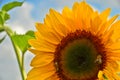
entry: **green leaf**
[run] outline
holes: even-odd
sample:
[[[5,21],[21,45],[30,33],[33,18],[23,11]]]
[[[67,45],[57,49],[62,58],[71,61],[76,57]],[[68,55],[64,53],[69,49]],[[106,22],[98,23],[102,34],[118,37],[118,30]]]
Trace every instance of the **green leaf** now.
[[[4,23],[1,13],[0,15],[0,25],[3,25]]]
[[[5,21],[9,19],[10,19],[10,15],[7,13],[4,14],[4,19]]]
[[[26,31],[26,35],[31,35],[29,36],[35,37],[34,33],[35,32],[31,30],[27,32]]]
[[[4,31],[4,28],[0,26],[0,33]]]
[[[2,43],[6,36],[4,36],[4,37],[0,39],[0,43]]]
[[[0,13],[3,23],[4,24],[6,20],[10,19],[10,15],[5,11],[0,11]]]
[[[34,38],[33,36],[29,35],[25,35],[27,34],[23,35],[16,35],[12,36],[13,41],[15,45],[17,45],[22,52],[23,53],[25,53],[30,46],[28,43],[28,40]]]
[[[8,11],[14,8],[22,5],[23,3],[24,2],[13,1],[15,2],[11,2],[7,4],[5,4],[2,8],[3,11]]]

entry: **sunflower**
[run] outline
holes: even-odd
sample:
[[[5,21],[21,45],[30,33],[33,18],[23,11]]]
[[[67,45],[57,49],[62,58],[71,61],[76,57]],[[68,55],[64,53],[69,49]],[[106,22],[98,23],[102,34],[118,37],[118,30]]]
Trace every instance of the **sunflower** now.
[[[118,74],[120,69],[119,70],[120,52],[120,20],[115,20],[117,19],[119,15],[116,15],[111,18],[108,18],[108,17],[110,13],[110,8],[107,9],[100,13],[99,12],[94,10],[84,1],[80,2],[75,2],[71,10],[67,7],[64,7],[62,13],[60,13],[52,9],[50,9],[50,13],[46,15],[46,18],[44,19],[44,23],[36,23],[36,27],[38,31],[35,32],[36,39],[29,40],[29,43],[32,47],[29,49],[35,56],[31,62],[32,70],[28,73],[27,80],[102,80],[106,79],[111,80],[120,80],[120,78]]]

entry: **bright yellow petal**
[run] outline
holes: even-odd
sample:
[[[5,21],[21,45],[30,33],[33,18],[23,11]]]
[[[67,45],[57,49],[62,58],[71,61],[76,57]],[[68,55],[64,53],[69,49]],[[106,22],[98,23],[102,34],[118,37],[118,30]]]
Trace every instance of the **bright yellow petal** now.
[[[37,31],[36,33],[35,31],[35,36],[37,41],[44,41],[51,44],[56,46],[57,44],[58,46],[58,42],[54,42],[49,39],[48,39],[44,37]]]
[[[92,33],[96,33],[99,29],[102,24],[103,24],[102,21],[99,16],[96,16],[95,18],[91,20],[91,31]]]
[[[112,9],[108,8],[105,10],[99,15],[101,20],[104,22],[107,21],[109,15],[111,10]]]
[[[100,30],[101,26],[103,26],[107,20],[110,13],[110,8],[109,8],[105,10],[100,14],[98,16],[96,12],[96,16],[92,19],[91,24],[91,30],[94,34],[94,31],[96,33]]]
[[[112,35],[111,36],[111,41],[115,42],[119,40],[120,36],[120,20],[116,21],[111,27],[112,27],[114,31]]]
[[[110,34],[108,32],[112,24],[114,24],[114,22],[118,17],[120,15],[116,15],[114,16],[110,19],[103,25],[100,27],[99,34],[103,34],[104,40],[105,38],[108,39],[108,37],[104,37],[107,35],[105,34]]]
[[[102,37],[103,38],[103,42],[104,44],[109,46],[109,45],[113,44],[118,41],[119,41],[120,35],[119,36],[120,32],[119,33],[120,27],[119,29],[120,25],[119,27],[120,23],[120,20],[117,21],[111,25],[108,29],[107,31],[106,29],[106,31]],[[117,15],[116,14],[116,16],[117,16]],[[102,32],[102,31],[101,30],[101,32]]]
[[[47,65],[52,62],[54,58],[54,54],[48,53],[41,53],[43,52],[39,53],[40,54],[36,56],[32,59],[31,64],[31,66],[36,67],[42,67],[46,65]]]
[[[99,79],[97,80],[104,80],[103,76],[103,72],[101,71],[99,71],[98,76]]]
[[[85,30],[87,30],[90,26],[91,28],[90,24],[92,15],[94,13],[92,8],[85,2],[83,0],[83,3],[80,3],[79,8],[78,16],[79,14],[80,17],[77,18],[80,18],[78,20],[78,24],[81,16],[82,24],[83,28]],[[82,7],[83,7],[83,8],[82,9]]]
[[[43,36],[41,37],[45,37],[43,38],[50,40],[48,41],[52,41],[57,44],[61,41],[61,40],[60,36],[55,33],[55,31],[54,31],[50,28],[46,26],[45,25],[40,23],[36,23],[36,27],[40,34],[41,35]]]
[[[119,70],[119,65],[116,61],[116,59],[111,60],[113,59],[108,59],[106,65],[105,69],[103,70],[108,79],[109,80],[109,79],[118,80],[120,79],[120,75],[119,77],[117,73]],[[108,58],[109,58],[109,57],[108,56]]]
[[[34,54],[34,55],[38,55],[40,52],[41,51],[37,51],[39,50],[29,48],[28,50]]]
[[[88,17],[92,15],[93,11],[93,9],[84,1],[80,3],[76,2],[74,4],[72,9],[74,16],[75,19],[80,18],[78,19],[83,19]]]
[[[39,41],[34,39],[30,39],[32,40],[29,40],[29,44],[33,46],[32,47],[36,49],[37,50],[45,52],[54,52],[56,47],[56,46],[52,44],[45,41],[41,41],[43,40]]]
[[[53,27],[52,25],[53,29],[55,29],[56,32],[60,34],[60,35],[64,37],[68,34],[69,30],[69,27],[66,26],[66,23],[64,19],[61,14],[52,9],[50,9],[50,16],[49,14],[51,21],[52,23],[53,21]]]
[[[120,80],[120,76],[118,76],[118,74],[114,71],[111,70],[111,68],[107,68],[109,69],[104,70],[105,75],[108,79],[109,80]]]
[[[73,32],[77,30],[75,29],[80,29],[76,24],[74,18],[73,11],[71,10],[67,7],[65,7],[62,12],[62,15],[65,19],[67,25],[70,29],[69,28],[70,32]]]
[[[108,67],[105,68],[111,67],[110,68],[110,70],[113,70],[115,72],[119,70],[119,66],[117,62],[111,59],[112,60],[107,61],[107,63],[106,63]]]
[[[62,13],[62,14],[65,18],[72,19],[73,19],[73,14],[72,9],[71,11],[68,7],[64,7]]]
[[[116,61],[120,61],[120,50],[109,50],[111,51],[107,54],[106,54],[110,60],[111,60],[111,59]]]
[[[66,26],[66,23],[62,15],[54,10],[52,9],[50,9],[50,14],[48,15],[46,15],[45,22],[46,26],[48,26],[52,29],[53,29],[55,33],[56,31],[56,35],[57,33],[61,38],[67,35],[68,31],[69,31],[69,27]]]
[[[47,80],[60,80],[58,76],[57,77],[57,73],[53,75],[46,79]]]
[[[90,28],[90,20],[92,16],[93,10],[84,0],[83,2],[79,3],[76,2],[73,6],[72,11],[73,9],[74,18],[75,19],[73,19],[77,27],[79,27],[82,31],[82,29],[87,30],[88,28],[89,26]]]
[[[107,49],[108,48],[112,50],[120,50],[120,41],[116,42],[115,42],[109,45],[107,45]]]
[[[27,80],[44,80],[51,76],[51,75],[55,74],[55,70],[54,65],[53,63],[50,64],[43,67],[40,67],[34,68],[28,73]]]
[[[114,73],[109,70],[104,70],[104,72],[105,76],[109,79],[107,80],[114,80],[112,73]]]

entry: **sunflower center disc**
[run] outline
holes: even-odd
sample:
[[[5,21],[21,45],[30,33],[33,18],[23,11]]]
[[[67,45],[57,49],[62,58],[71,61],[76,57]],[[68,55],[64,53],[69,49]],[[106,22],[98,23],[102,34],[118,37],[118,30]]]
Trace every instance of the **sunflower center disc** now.
[[[84,79],[84,77],[88,78],[86,77],[93,76],[95,72],[96,74],[98,70],[97,64],[95,62],[97,56],[97,52],[93,45],[94,44],[91,44],[89,40],[85,39],[79,39],[81,40],[76,40],[71,43],[69,43],[61,53],[62,53],[61,57],[62,61],[61,59],[62,68],[64,72],[64,76],[65,75],[70,78],[78,79],[81,78],[82,80],[82,76]]]
[[[100,69],[102,69],[104,60],[103,59],[103,55],[100,53],[104,52],[102,51],[102,47],[101,46],[98,48],[99,47],[95,47],[100,45],[101,45],[98,38],[98,41],[97,38],[93,36],[92,37],[90,33],[90,37],[87,32],[80,32],[80,35],[83,35],[81,36],[79,36],[79,33],[77,37],[76,36],[76,34],[72,34],[72,35],[69,36],[61,42],[60,47],[59,45],[56,52],[55,59],[56,67],[58,75],[59,76],[61,80],[95,80],[97,79],[97,75]],[[87,37],[83,37],[87,35],[88,35]],[[74,35],[75,35],[75,37],[73,36]]]

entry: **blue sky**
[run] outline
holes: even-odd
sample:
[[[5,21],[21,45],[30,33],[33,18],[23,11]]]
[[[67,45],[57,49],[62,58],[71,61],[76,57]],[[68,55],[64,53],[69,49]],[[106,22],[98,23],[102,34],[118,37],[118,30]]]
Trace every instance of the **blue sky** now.
[[[33,7],[33,8],[30,13],[30,14],[34,20],[38,21],[42,21],[42,20],[45,16],[45,15],[49,10],[51,8],[61,11],[64,6],[67,6],[72,7],[73,3],[73,2],[78,1],[82,1],[80,0],[28,0],[24,1],[26,2],[32,5]],[[100,11],[102,11],[108,7],[110,7],[112,9],[111,16],[115,15],[116,14],[120,13],[120,8],[119,3],[120,5],[120,0],[86,0],[88,3],[92,5],[92,6]],[[1,1],[2,1],[2,5],[9,2],[14,1],[16,0],[13,0],[0,0]],[[22,1],[24,0],[17,0],[18,1]]]
[[[69,6],[71,8],[73,4],[75,1],[79,1],[80,2],[82,0],[26,0],[24,4],[20,7],[16,8],[9,12],[11,16],[11,18],[7,23],[7,25],[11,27],[12,29],[18,33],[22,34],[26,32],[28,30],[35,30],[34,22],[43,22],[45,16],[49,11],[50,8],[52,8],[60,12],[64,6]],[[11,45],[11,43],[8,37],[7,37],[5,41],[1,44],[0,45],[0,80],[21,80],[19,71],[18,66],[17,64],[15,55],[13,49]],[[112,8],[111,15],[109,16],[112,16],[116,14],[120,14],[120,0],[86,0],[93,8],[100,11],[100,12],[107,8],[108,7]],[[30,62],[33,57],[33,55],[29,52],[27,52],[25,58],[25,63],[26,71],[28,72],[30,68],[29,63],[30,65]],[[0,0],[0,7],[6,3],[13,1],[16,1],[14,0]],[[22,0],[16,0],[19,1],[24,1]]]

